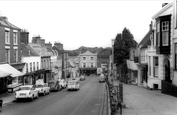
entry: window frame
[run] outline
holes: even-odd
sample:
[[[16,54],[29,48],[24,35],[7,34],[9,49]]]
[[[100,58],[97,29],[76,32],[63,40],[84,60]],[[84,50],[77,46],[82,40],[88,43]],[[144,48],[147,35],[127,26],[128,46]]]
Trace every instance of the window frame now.
[[[160,31],[161,33],[160,28],[160,22],[159,20],[156,24],[156,40],[157,38],[156,43],[157,41],[156,45],[159,46],[160,46],[160,37],[161,39],[160,35]]]
[[[10,44],[10,29],[6,28],[5,29],[5,44],[11,45]]]
[[[158,72],[156,76],[155,72],[156,68],[157,68],[159,73],[159,57],[158,56],[154,56],[153,59],[153,69],[154,77],[158,77],[159,75],[159,74]],[[157,60],[156,61],[156,59],[157,59]],[[156,66],[156,64],[157,64],[157,65]]]
[[[16,64],[18,61],[18,49],[14,49],[14,60]]]
[[[161,27],[162,37],[162,46],[168,46],[169,44],[169,33],[170,35],[169,30],[169,25],[170,27],[169,22],[170,21],[163,21],[161,22],[162,24],[162,29]],[[164,43],[165,38],[164,40],[163,35],[164,32],[168,33],[167,34],[167,39],[166,37],[167,43]],[[164,24],[165,22],[165,26]],[[166,23],[167,23],[167,24],[166,25]]]
[[[10,50],[11,49],[7,48],[5,50],[5,59],[6,63],[10,63]],[[6,52],[7,50],[8,52],[9,53]],[[9,55],[6,55],[7,54]]]
[[[18,45],[18,36],[16,31],[14,31],[13,34],[13,43],[14,45]]]

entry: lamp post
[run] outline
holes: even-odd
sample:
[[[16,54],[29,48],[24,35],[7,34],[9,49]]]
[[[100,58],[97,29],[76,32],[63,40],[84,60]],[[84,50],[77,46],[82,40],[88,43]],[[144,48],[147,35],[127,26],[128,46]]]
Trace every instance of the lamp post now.
[[[116,40],[113,39],[111,40],[112,44],[112,82],[114,85],[114,81],[113,83],[114,79],[114,41]]]

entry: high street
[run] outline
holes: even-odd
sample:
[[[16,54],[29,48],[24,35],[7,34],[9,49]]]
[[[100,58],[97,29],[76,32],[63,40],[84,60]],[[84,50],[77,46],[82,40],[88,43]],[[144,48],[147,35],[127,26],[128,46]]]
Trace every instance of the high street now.
[[[100,113],[103,96],[104,90],[103,92],[104,84],[105,83],[99,83],[98,81],[98,77],[93,76],[89,76],[88,78],[87,76],[85,81],[80,81],[80,90],[78,91],[67,91],[67,89],[63,89],[62,91],[56,92],[51,92],[50,95],[42,96],[32,102],[30,101],[24,101],[16,102],[16,101],[5,105],[1,114],[2,115],[91,115],[89,114],[95,115],[99,115]]]

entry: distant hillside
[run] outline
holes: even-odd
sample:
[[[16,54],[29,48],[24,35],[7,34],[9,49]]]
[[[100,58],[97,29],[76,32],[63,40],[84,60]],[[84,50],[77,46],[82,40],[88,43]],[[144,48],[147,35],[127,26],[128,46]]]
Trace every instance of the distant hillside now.
[[[83,53],[87,51],[88,50],[93,53],[97,53],[98,55],[98,60],[102,62],[101,60],[103,60],[105,61],[103,62],[108,62],[106,61],[105,60],[108,60],[110,55],[111,55],[112,48],[110,47],[105,48],[99,47],[92,47],[94,48],[90,47],[80,46],[82,47],[77,48],[79,49],[67,51],[69,56],[77,56],[81,53]]]

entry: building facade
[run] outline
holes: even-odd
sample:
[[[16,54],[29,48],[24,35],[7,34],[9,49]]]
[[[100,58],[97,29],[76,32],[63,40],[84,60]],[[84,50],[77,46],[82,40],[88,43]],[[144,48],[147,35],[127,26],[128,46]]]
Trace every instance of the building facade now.
[[[89,75],[92,74],[96,74],[97,72],[97,54],[95,53],[91,53],[90,51],[86,51],[85,53],[79,55],[79,65],[80,73],[83,74]]]
[[[22,71],[25,64],[21,62],[20,45],[20,28],[17,27],[9,22],[8,21],[7,17],[2,17],[1,15],[0,20],[0,38],[1,36],[0,43],[0,64],[0,70],[4,71],[4,72],[12,74],[8,77],[9,76],[1,76],[0,79],[0,88],[1,86],[0,93],[2,93],[7,92],[7,88],[8,89],[12,91],[17,87],[20,87],[18,86],[22,85],[21,80],[23,75]],[[17,73],[19,74],[16,74]]]

